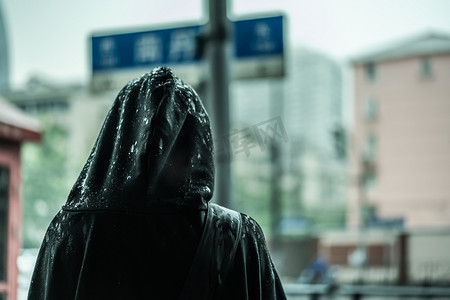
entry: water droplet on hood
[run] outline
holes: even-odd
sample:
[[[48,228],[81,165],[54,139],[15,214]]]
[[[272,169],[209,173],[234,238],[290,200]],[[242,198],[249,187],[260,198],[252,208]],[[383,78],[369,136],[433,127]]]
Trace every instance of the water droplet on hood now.
[[[163,141],[161,138],[159,141],[159,153],[161,154],[163,150]]]
[[[134,152],[137,145],[137,141],[136,140],[132,146],[131,145],[130,153],[133,153]]]

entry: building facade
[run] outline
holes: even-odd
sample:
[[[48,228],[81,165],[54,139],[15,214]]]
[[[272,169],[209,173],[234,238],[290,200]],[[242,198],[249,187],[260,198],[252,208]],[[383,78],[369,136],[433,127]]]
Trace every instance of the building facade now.
[[[26,115],[2,98],[0,96],[0,299],[9,300],[15,300],[17,295],[18,279],[18,271],[17,261],[22,243],[21,235],[22,229],[22,209],[23,205],[22,192],[21,149],[23,143],[29,141],[40,141],[41,137],[41,131],[36,121]]]
[[[394,227],[406,229],[450,227],[450,190],[448,186],[450,179],[450,83],[450,35],[430,33],[418,36],[377,52],[363,56],[352,61],[354,77],[354,128],[349,148],[352,154],[352,175],[355,179],[348,207],[348,226],[354,228],[361,224],[371,227]]]

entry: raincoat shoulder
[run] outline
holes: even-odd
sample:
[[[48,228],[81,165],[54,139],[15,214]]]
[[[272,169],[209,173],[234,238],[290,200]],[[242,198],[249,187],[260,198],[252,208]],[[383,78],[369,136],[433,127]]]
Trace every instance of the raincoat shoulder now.
[[[256,221],[244,214],[213,204],[209,204],[208,213],[202,237],[188,277],[179,299],[286,299],[282,285],[270,256],[262,230]]]

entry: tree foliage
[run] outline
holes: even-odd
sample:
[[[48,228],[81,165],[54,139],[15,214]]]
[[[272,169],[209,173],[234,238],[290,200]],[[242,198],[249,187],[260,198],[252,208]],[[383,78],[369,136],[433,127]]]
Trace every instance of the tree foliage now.
[[[67,196],[69,187],[66,174],[67,150],[67,130],[61,124],[43,119],[44,129],[44,137],[42,142],[37,144],[25,144],[22,149],[22,165],[24,201],[24,218],[23,244],[24,248],[28,248],[39,247],[46,230],[52,218],[64,202]]]

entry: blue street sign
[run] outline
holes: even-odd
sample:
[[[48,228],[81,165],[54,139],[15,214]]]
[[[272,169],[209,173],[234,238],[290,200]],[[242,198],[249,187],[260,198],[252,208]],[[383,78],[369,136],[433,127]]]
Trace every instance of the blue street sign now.
[[[125,79],[133,75],[139,75],[144,71],[156,66],[165,65],[176,68],[178,72],[182,72],[194,82],[201,73],[197,65],[204,61],[198,50],[197,38],[205,29],[204,25],[189,26],[125,33],[95,35],[91,37],[93,85],[100,88],[106,87],[120,86]],[[267,77],[268,76],[284,76],[284,69],[283,16],[278,16],[241,20],[233,22],[233,56],[231,60],[231,77],[235,79]]]
[[[279,55],[283,55],[284,50],[283,35],[283,16],[276,16],[275,17],[271,17],[255,19],[242,20],[234,22],[234,54],[235,58],[252,58],[264,56]]]
[[[115,70],[147,66],[151,66],[184,63],[194,63],[200,60],[196,46],[196,37],[203,26],[190,26],[184,27],[147,31],[99,36],[93,36],[91,41],[92,49],[92,68],[93,72],[107,70]]]

